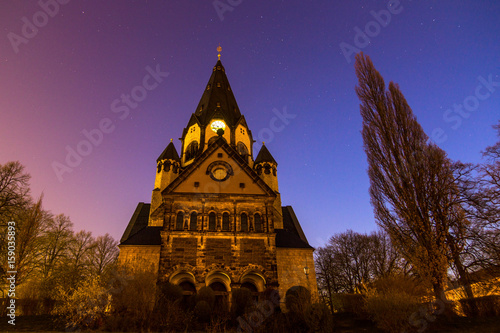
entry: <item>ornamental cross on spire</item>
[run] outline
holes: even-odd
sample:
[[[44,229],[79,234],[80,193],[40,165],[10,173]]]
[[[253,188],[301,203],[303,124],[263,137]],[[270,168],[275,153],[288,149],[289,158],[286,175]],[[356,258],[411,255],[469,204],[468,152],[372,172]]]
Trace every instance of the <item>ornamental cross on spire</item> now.
[[[218,48],[217,46],[218,56],[218,60],[220,60],[221,54],[220,54],[222,50],[221,45],[220,47],[220,42]]]

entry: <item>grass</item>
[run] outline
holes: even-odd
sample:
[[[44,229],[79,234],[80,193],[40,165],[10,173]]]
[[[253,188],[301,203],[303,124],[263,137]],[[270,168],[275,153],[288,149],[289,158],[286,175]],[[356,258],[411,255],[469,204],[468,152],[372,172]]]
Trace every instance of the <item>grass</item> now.
[[[460,317],[448,322],[440,321],[430,324],[428,328],[423,332],[454,333],[474,333],[478,332],[491,333],[500,333],[500,317],[480,318],[464,318]],[[0,321],[0,332],[65,332],[64,327],[59,327],[54,323],[55,317],[46,315],[44,316],[21,316],[16,318],[16,325],[13,326],[7,323],[7,318],[3,317]],[[335,314],[334,319],[335,327],[333,332],[338,333],[356,333],[360,332],[369,333],[384,333],[380,330],[370,321],[358,319],[354,315],[344,314]]]

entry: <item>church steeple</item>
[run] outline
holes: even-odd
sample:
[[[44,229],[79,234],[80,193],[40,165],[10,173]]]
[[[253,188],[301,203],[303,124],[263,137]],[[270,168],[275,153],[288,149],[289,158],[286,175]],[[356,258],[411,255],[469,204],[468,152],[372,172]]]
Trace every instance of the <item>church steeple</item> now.
[[[202,125],[206,125],[216,116],[222,117],[228,126],[234,126],[241,116],[239,108],[231,88],[225,72],[225,68],[219,59],[213,69],[212,74],[205,88],[204,92],[196,109],[195,114]]]
[[[248,163],[252,163],[251,157],[253,140],[251,132],[248,128],[244,117],[241,113],[230,85],[223,65],[220,59],[220,53],[221,49],[219,45],[218,50],[218,59],[213,69],[209,80],[204,90],[199,103],[182,134],[181,163],[183,167],[189,164],[214,141],[217,136],[217,131],[221,128],[224,132],[222,137],[243,156]]]

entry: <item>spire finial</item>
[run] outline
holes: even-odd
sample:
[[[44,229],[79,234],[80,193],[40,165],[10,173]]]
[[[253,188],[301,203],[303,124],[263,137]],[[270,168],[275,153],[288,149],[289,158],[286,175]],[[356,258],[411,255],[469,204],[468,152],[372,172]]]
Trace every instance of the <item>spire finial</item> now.
[[[265,142],[263,140],[262,144],[265,145]]]
[[[173,139],[171,137],[170,142],[173,142]]]
[[[220,42],[218,48],[217,46],[218,56],[218,60],[220,60],[221,54],[220,54],[222,50],[221,45],[220,47]]]

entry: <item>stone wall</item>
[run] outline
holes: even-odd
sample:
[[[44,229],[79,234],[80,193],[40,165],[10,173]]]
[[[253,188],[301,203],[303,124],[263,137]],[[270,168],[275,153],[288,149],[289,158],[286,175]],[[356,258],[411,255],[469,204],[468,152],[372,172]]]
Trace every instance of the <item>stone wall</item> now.
[[[120,251],[119,255],[118,260],[119,265],[124,266],[129,266],[135,268],[157,271],[159,262],[160,254],[160,246],[138,245],[120,245],[119,247]]]
[[[293,286],[303,286],[310,290],[313,300],[318,297],[318,293],[313,255],[313,249],[276,248],[277,258],[278,274],[279,290],[282,304],[283,302],[284,304],[286,291]],[[306,265],[309,269],[309,274],[305,275],[304,268]]]

